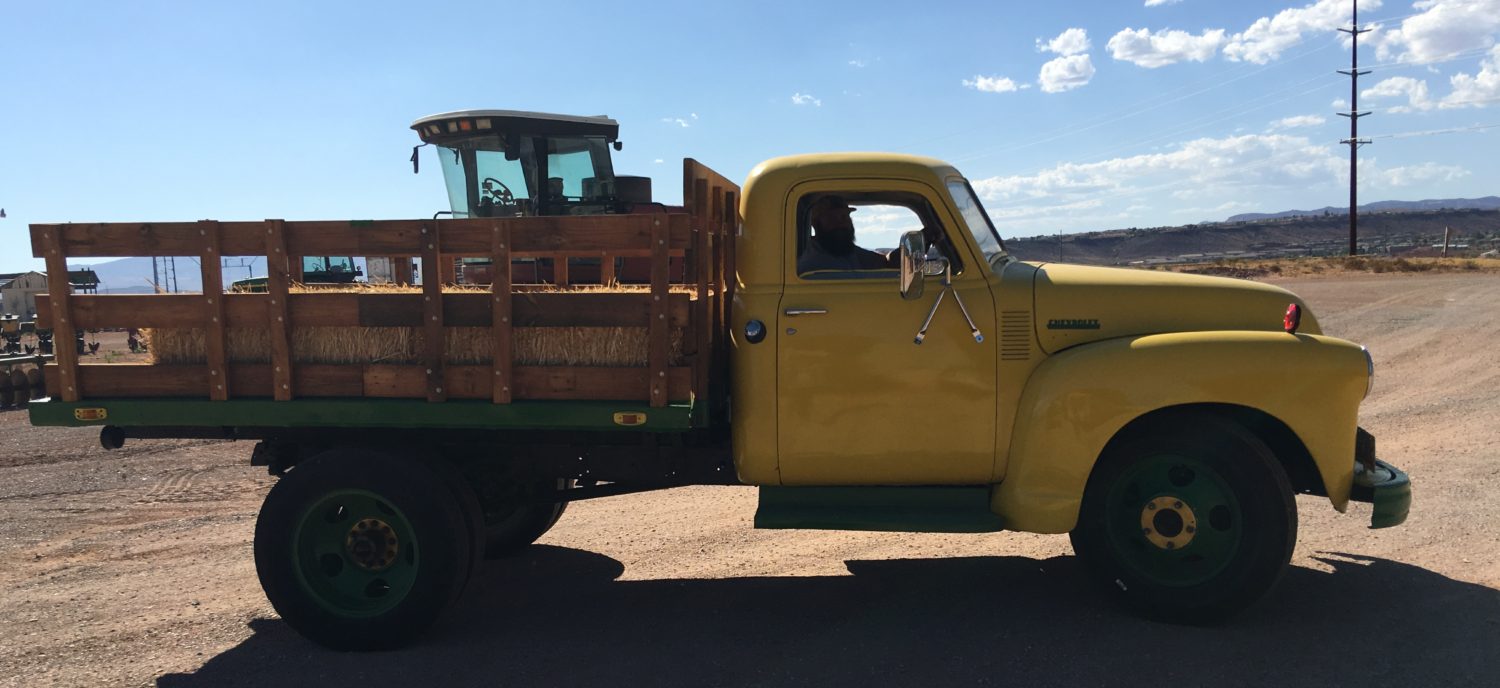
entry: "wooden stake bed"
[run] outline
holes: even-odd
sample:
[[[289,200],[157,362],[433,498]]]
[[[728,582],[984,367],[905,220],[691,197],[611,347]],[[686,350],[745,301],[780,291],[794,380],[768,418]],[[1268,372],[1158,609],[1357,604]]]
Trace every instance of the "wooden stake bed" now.
[[[83,364],[67,345],[44,371],[54,400],[33,405],[33,423],[56,425],[179,425],[185,399],[246,409],[240,402],[253,400],[261,423],[300,425],[299,414],[337,398],[344,422],[386,425],[399,420],[349,410],[356,399],[421,400],[441,408],[449,399],[463,400],[464,417],[495,427],[556,427],[536,420],[551,413],[568,417],[571,426],[631,428],[652,409],[700,428],[722,417],[727,390],[726,304],[733,288],[733,237],[738,225],[738,187],[692,159],[684,161],[684,209],[602,216],[413,220],[54,224],[30,226],[34,255],[47,259],[52,293],[38,299],[38,318],[60,333],[97,328],[183,328],[203,331],[206,349],[203,365]],[[638,367],[518,365],[510,345],[515,327],[645,327],[648,358]],[[69,259],[191,255],[201,260],[205,292],[200,294],[76,295],[68,293],[65,267]],[[411,328],[422,333],[424,348],[415,363],[306,363],[293,359],[291,331],[300,327]],[[303,255],[378,256],[421,260],[421,293],[291,292]],[[594,257],[613,267],[615,258],[650,259],[650,288],[637,291],[541,291],[512,283],[512,258],[550,258],[565,266],[567,257]],[[264,256],[268,267],[267,293],[222,293],[219,257]],[[496,273],[488,291],[443,292],[442,267],[461,257],[489,257]],[[489,329],[495,360],[482,366],[448,360],[443,335],[454,327]],[[269,361],[239,364],[229,356],[228,328],[252,328],[270,333]],[[486,413],[472,409],[478,399],[491,406],[526,405],[525,413]],[[190,416],[219,423],[233,417],[206,407]],[[677,365],[670,348],[672,332],[682,332]],[[407,420],[444,417],[405,411]],[[660,429],[683,429],[675,422],[651,425]],[[673,260],[684,266],[673,281]],[[106,408],[102,414],[67,410]]]

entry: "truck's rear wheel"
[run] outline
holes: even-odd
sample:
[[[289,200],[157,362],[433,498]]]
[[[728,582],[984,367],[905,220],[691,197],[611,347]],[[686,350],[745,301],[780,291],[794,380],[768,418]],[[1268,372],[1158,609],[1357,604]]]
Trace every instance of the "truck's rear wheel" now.
[[[302,635],[324,646],[341,650],[387,649],[409,643],[433,623],[463,585],[469,572],[471,539],[460,505],[442,475],[428,466],[372,452],[334,449],[295,466],[270,490],[257,521],[254,546],[257,571],[268,598],[283,620]]]
[[[536,541],[559,521],[567,506],[566,502],[544,503],[485,504],[485,557],[496,558],[513,555]],[[569,489],[572,480],[542,480],[528,485],[521,499],[533,499],[544,496],[548,492]]]
[[[1263,596],[1276,583],[1289,561],[1296,538],[1297,516],[1292,489],[1284,470],[1266,445],[1241,427],[1206,414],[1177,415],[1170,425],[1160,424],[1122,439],[1102,456],[1088,482],[1077,528],[1070,534],[1074,548],[1088,571],[1111,595],[1138,612],[1163,620],[1191,623],[1212,622],[1234,614]]]

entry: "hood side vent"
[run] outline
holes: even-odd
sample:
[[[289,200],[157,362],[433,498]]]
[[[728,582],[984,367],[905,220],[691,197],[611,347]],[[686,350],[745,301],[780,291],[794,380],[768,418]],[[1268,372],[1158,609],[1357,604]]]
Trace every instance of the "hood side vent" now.
[[[1000,357],[1001,361],[1028,361],[1031,355],[1032,329],[1032,318],[1029,310],[1001,311]]]

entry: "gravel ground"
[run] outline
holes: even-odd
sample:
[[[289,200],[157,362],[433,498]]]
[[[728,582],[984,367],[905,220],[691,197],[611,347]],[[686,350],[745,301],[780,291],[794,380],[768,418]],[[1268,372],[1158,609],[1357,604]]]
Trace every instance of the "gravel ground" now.
[[[1402,528],[1368,531],[1368,505],[1338,515],[1321,499],[1299,497],[1302,523],[1293,567],[1268,599],[1222,627],[1194,628],[1151,623],[1123,614],[1088,591],[1064,537],[1021,534],[954,535],[760,531],[750,528],[756,492],[749,488],[689,488],[576,503],[552,532],[520,558],[489,563],[460,604],[419,646],[396,652],[351,655],[325,651],[301,639],[277,619],[255,581],[250,543],[256,509],[273,479],[247,465],[250,443],[139,441],[106,453],[92,431],[29,427],[24,412],[0,411],[0,685],[320,686],[441,685],[906,685],[910,684],[1127,685],[1169,681],[1185,685],[1495,685],[1500,682],[1500,580],[1500,449],[1500,280],[1491,275],[1339,275],[1282,282],[1307,298],[1329,333],[1368,344],[1377,362],[1377,386],[1362,411],[1362,424],[1379,437],[1382,456],[1408,470],[1417,487],[1413,515]]]

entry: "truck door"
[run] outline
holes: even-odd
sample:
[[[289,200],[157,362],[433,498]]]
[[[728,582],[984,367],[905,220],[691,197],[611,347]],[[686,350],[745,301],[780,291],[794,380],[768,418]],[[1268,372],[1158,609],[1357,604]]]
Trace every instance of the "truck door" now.
[[[788,243],[781,311],[778,315],[778,449],[781,478],[784,485],[982,484],[990,481],[995,455],[996,427],[996,343],[994,303],[983,267],[937,191],[917,182],[885,180],[816,181],[795,187],[787,205],[787,226],[796,228],[795,243]],[[941,278],[928,278],[924,296],[904,301],[899,291],[899,271],[878,266],[868,253],[842,254],[837,232],[813,226],[829,206],[850,208],[857,247],[893,250],[902,232],[919,229],[954,266],[953,291],[944,298],[921,345],[913,341],[943,287]],[[985,338],[976,341],[957,303],[960,299]],[[825,242],[817,234],[825,231],[831,240]]]

